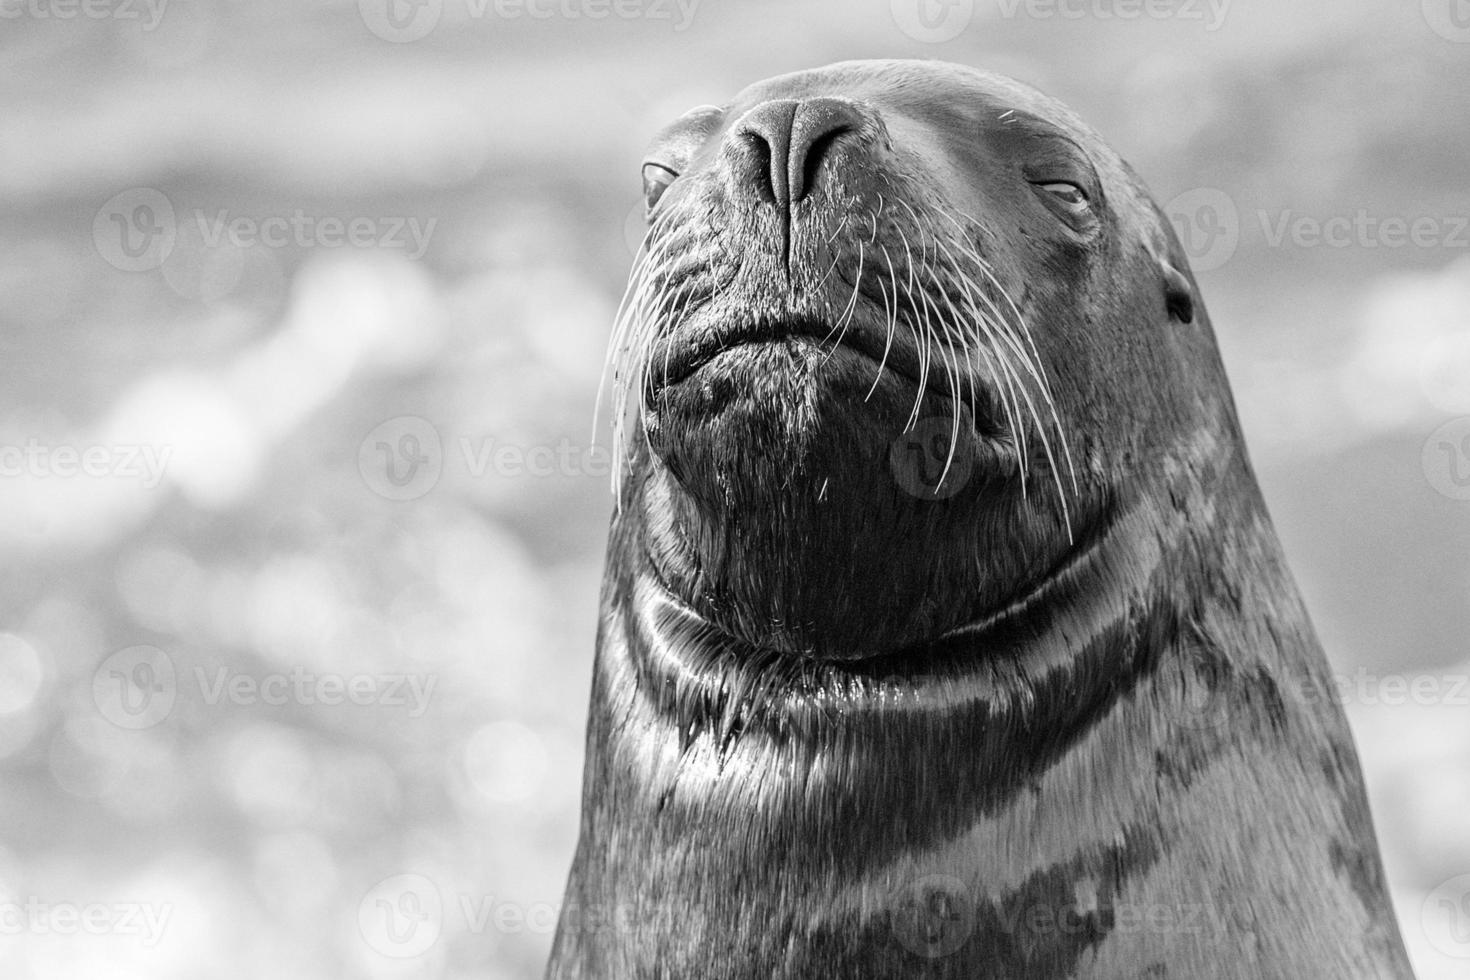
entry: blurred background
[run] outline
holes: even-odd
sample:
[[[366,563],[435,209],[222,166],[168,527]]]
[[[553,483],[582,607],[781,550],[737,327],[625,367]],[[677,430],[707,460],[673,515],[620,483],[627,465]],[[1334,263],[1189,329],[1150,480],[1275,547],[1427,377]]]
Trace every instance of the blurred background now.
[[[775,73],[856,57],[935,57],[1004,71],[1069,102],[1135,165],[1184,236],[1209,303],[1264,489],[1334,666],[1360,744],[1399,914],[1421,978],[1470,978],[1470,167],[1470,11],[1461,0],[1269,3],[1265,0],[782,0],[373,0],[311,4],[278,0],[0,0],[0,882],[0,976],[103,978],[536,977],[543,966],[576,835],[582,740],[609,495],[606,436],[591,444],[598,377],[614,308],[642,228],[638,165],[645,140],[670,117]]]

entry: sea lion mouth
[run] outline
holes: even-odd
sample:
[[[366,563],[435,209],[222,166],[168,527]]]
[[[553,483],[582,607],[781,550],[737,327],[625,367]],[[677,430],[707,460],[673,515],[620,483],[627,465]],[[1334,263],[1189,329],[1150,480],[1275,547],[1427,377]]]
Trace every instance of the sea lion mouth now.
[[[872,363],[875,379],[890,372],[916,388],[933,386],[933,379],[921,380],[921,365],[912,364],[902,348],[874,336],[869,329],[852,329],[850,324],[838,326],[817,318],[794,317],[787,319],[743,322],[700,333],[694,339],[681,342],[672,338],[668,339],[662,367],[650,372],[648,396],[656,395],[659,389],[678,385],[690,379],[702,369],[725,356],[745,348],[768,345],[788,345],[794,351],[814,351],[829,357],[842,350]]]

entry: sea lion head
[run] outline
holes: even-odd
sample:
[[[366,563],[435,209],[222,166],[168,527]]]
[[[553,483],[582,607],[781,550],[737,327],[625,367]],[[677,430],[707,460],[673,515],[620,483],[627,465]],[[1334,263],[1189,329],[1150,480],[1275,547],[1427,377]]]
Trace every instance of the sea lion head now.
[[[1213,337],[1181,249],[1161,213],[1127,165],[1065,106],[1008,78],[936,61],[846,62],[759,82],[723,106],[692,109],[656,136],[643,167],[649,229],[612,344],[625,467],[619,505],[639,515],[640,547],[671,597],[713,628],[762,650],[820,660],[861,660],[928,643],[1015,605],[1099,541],[1131,501],[1166,493],[1182,467],[1233,453],[1240,440]]]

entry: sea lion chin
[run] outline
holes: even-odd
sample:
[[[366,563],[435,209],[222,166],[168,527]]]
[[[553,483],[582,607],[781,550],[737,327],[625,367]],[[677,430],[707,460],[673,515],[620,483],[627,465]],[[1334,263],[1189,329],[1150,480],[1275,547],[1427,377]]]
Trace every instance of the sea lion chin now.
[[[1228,978],[1408,977],[1349,732],[1250,466],[1209,318],[1178,242],[1136,174],[1066,107],[1010,79],[939,62],[848,62],[758,82],[723,106],[695,109],[659,133],[643,169],[650,228],[611,342],[621,472],[608,550],[588,731],[581,834],[547,977],[566,978]]]

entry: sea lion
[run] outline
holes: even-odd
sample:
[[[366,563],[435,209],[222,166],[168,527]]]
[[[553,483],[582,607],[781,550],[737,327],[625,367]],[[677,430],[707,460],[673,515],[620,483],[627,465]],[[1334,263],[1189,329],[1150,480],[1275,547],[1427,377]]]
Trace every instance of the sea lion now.
[[[937,62],[848,62],[756,83],[724,106],[696,109],[659,134],[643,171],[651,226],[612,344],[624,463],[608,552],[587,737],[581,832],[547,977],[578,978],[1322,978],[1411,976],[1389,902],[1351,736],[1330,691],[1326,662],[1290,574],[1249,463],[1208,316],[1177,239],[1133,171],[1065,106],[1007,78]]]

